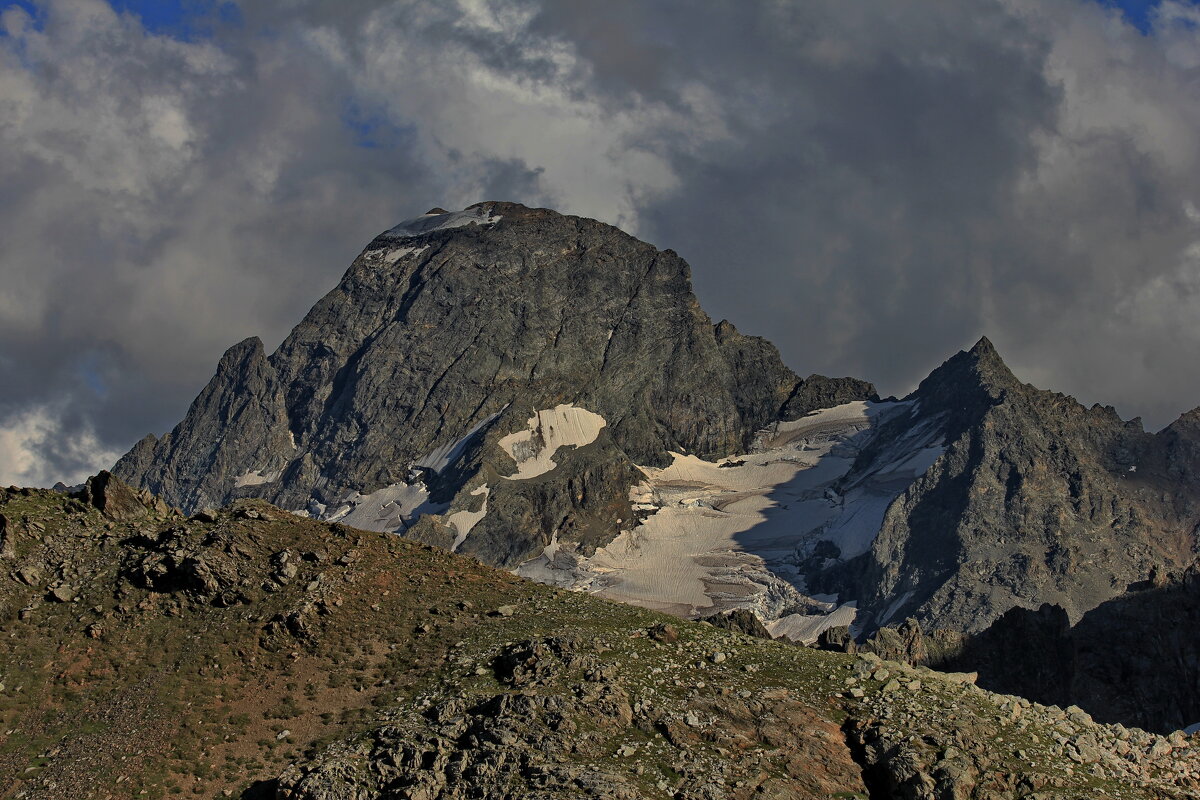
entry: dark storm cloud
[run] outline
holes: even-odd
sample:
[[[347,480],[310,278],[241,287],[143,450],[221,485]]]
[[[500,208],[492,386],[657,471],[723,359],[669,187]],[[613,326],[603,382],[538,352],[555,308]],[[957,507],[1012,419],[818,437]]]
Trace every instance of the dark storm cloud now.
[[[684,255],[692,263],[699,296],[710,312],[774,340],[795,369],[871,377],[887,392],[902,392],[951,352],[987,332],[1023,377],[1162,422],[1200,400],[1189,356],[1200,342],[1200,207],[1196,127],[1200,101],[1190,76],[1200,63],[1194,8],[1165,2],[1146,37],[1094,2],[712,2],[526,2],[239,2],[237,14],[211,12],[183,42],[97,0],[45,0],[32,17],[15,5],[5,8],[0,49],[0,482],[70,480],[106,464],[145,432],[169,430],[207,378],[225,346],[257,334],[272,348],[376,232],[432,206],[461,207],[481,199],[513,199],[604,219]]]
[[[1003,237],[1016,183],[1037,162],[1035,136],[1053,126],[1060,95],[1042,74],[1049,46],[1042,33],[994,3],[938,4],[897,14],[893,3],[854,3],[859,13],[837,16],[828,4],[799,4],[740,31],[727,17],[698,21],[707,30],[727,30],[727,37],[680,37],[698,45],[677,55],[688,60],[687,74],[737,102],[733,140],[671,158],[685,190],[662,197],[643,211],[643,222],[654,239],[692,253],[700,292],[712,297],[711,309],[777,341],[790,361],[803,370],[867,375],[899,391],[954,349],[982,331],[982,304],[996,263],[1011,257]],[[677,210],[691,199],[696,205],[689,215]],[[728,224],[712,225],[714,211]]]
[[[626,5],[606,22],[592,4],[556,4],[539,18],[565,35],[584,38],[591,29],[622,45],[592,58],[598,85],[676,103],[690,85],[702,85],[718,97],[730,135],[694,146],[661,145],[679,187],[646,199],[638,209],[642,234],[689,257],[706,308],[774,341],[797,370],[869,376],[885,391],[903,393],[950,353],[985,333],[995,339],[1019,375],[1147,418],[1156,427],[1200,402],[1200,376],[1190,367],[1198,321],[1196,89],[1190,77],[1197,65],[1196,10],[1191,4],[1165,3],[1153,19],[1154,37],[1142,36],[1111,11],[1087,3],[981,2],[957,4],[884,2],[773,4],[747,14],[745,4],[710,4],[682,13],[670,3]],[[632,74],[625,65],[641,63],[648,68]],[[613,30],[616,18],[631,30]]]

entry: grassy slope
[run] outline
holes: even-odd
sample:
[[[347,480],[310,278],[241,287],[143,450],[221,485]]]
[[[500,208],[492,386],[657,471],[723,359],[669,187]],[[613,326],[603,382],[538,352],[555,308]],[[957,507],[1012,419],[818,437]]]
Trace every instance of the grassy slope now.
[[[644,634],[665,616],[536,585],[466,558],[390,536],[300,519],[251,500],[207,523],[162,514],[118,523],[64,495],[29,490],[0,494],[13,551],[0,564],[0,798],[219,797],[266,791],[290,763],[315,759],[331,744],[365,736],[382,720],[405,718],[443,697],[485,698],[518,691],[498,681],[491,664],[507,644],[559,634],[589,645],[589,663],[613,666],[628,697],[653,703],[659,722],[596,730],[575,753],[579,761],[616,774],[626,772],[642,797],[669,797],[705,768],[722,769],[733,798],[775,785],[786,796],[854,796],[867,791],[840,730],[846,725],[915,724],[856,660],[670,620],[680,639],[666,644]],[[1079,769],[1050,753],[1051,736],[1037,727],[1003,731],[1004,701],[927,675],[924,688],[905,690],[908,713],[916,706],[925,738],[944,749],[964,720],[994,726],[1002,747],[992,768],[1038,775],[1063,796],[1159,797],[1165,794]],[[135,577],[167,559],[183,560],[213,553],[246,601],[222,608],[196,587],[162,585],[154,592]],[[530,691],[546,694],[575,691],[584,679],[567,671]],[[696,735],[670,728],[690,710],[705,717]],[[847,697],[848,680],[865,690],[863,698]],[[720,664],[707,656],[716,652],[729,654]]]

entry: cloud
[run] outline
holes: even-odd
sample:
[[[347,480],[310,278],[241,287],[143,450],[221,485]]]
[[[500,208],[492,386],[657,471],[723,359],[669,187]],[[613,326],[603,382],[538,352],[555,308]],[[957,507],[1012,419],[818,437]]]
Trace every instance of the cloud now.
[[[677,102],[685,87],[700,85],[710,94],[727,134],[664,150],[677,187],[642,200],[638,207],[640,232],[690,258],[705,307],[775,341],[798,370],[869,376],[886,392],[905,393],[940,360],[984,333],[992,337],[1018,373],[1039,384],[1145,416],[1154,428],[1200,402],[1200,377],[1188,368],[1197,346],[1197,156],[1200,103],[1193,72],[1200,61],[1196,6],[1166,1],[1150,16],[1150,35],[1144,35],[1113,10],[1092,3],[977,2],[959,4],[866,2],[763,5],[757,14],[719,2],[683,15],[669,3],[640,4],[626,34],[606,34],[647,51],[630,61],[652,65],[636,80],[598,56],[599,87]],[[558,29],[585,31],[605,24],[580,10]]]
[[[45,406],[12,416],[0,428],[0,453],[5,454],[0,464],[0,486],[48,486],[60,481],[72,486],[83,482],[98,470],[96,466],[109,464],[121,455],[121,451],[102,445],[86,421],[65,419],[66,409]]]
[[[169,428],[204,382],[221,351],[233,340],[256,333],[278,340],[303,310],[336,280],[338,266],[353,257],[352,240],[364,241],[438,191],[403,140],[392,149],[393,162],[377,164],[341,119],[344,99],[330,69],[311,61],[311,49],[290,35],[262,41],[252,51],[239,42],[181,41],[148,32],[132,16],[116,14],[103,2],[46,2],[37,25],[18,8],[4,11],[5,38],[0,41],[0,259],[5,288],[0,300],[0,353],[14,366],[0,396],[0,417],[15,417],[52,404],[74,410],[65,419],[90,423],[107,446],[123,447],[148,431]],[[103,392],[80,376],[83,366],[103,378]]]
[[[612,0],[603,4],[518,0],[238,3],[239,14],[217,14],[182,39],[98,0],[48,0],[7,6],[0,14],[0,457],[10,473],[41,482],[99,467],[146,432],[168,430],[209,376],[223,348],[250,334],[277,343],[374,234],[433,205],[461,207],[481,199],[513,199],[610,221],[688,257],[705,308],[777,343],[796,370],[868,376],[886,392],[903,392],[951,352],[986,332],[1023,377],[1161,423],[1200,401],[1200,376],[1188,371],[1198,340],[1197,68],[1200,54],[1194,6],[1162,2],[1143,33],[1096,3],[1023,0],[771,3]]]

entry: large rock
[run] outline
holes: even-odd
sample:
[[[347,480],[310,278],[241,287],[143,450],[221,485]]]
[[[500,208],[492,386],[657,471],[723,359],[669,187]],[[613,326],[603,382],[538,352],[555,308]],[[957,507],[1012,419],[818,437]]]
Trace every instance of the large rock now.
[[[780,416],[785,420],[795,420],[813,411],[832,407],[856,400],[869,399],[874,400],[878,399],[872,384],[853,378],[829,378],[818,375],[811,375],[796,387],[785,403]]]
[[[115,521],[128,521],[144,517],[154,511],[158,501],[144,491],[137,491],[128,486],[108,471],[102,471],[87,480],[82,491],[82,499],[97,509],[106,517]],[[165,506],[161,506],[159,510],[166,511]]]
[[[455,512],[477,508],[478,498],[458,492],[488,484],[490,512],[462,548],[507,565],[536,552],[556,534],[592,545],[610,540],[629,517],[626,495],[637,465],[663,465],[670,450],[719,457],[746,449],[756,430],[778,418],[783,408],[804,410],[821,399],[874,396],[869,383],[819,378],[802,381],[782,363],[774,345],[707,318],[692,292],[688,265],[672,251],[661,251],[600,222],[507,203],[482,203],[464,212],[426,215],[382,234],[358,257],[340,282],[268,357],[257,338],[232,347],[182,422],[160,440],[149,436],[118,462],[113,472],[189,512],[249,495],[323,515],[381,489],[390,493],[360,502],[380,511],[379,527],[399,530],[430,510]],[[540,474],[534,485],[502,481],[517,469],[498,441],[527,427],[531,416],[562,405],[602,417],[602,434],[586,455],[582,444],[560,450],[555,463],[574,457],[571,469]],[[422,538],[453,546],[454,529],[429,523],[419,531]],[[350,523],[372,527],[377,520],[355,517]]]
[[[5,560],[14,558],[16,554],[15,546],[13,540],[13,533],[9,528],[7,517],[0,513],[0,560]]]
[[[768,639],[773,638],[760,619],[749,609],[739,608],[732,611],[717,614],[702,618],[702,621],[707,622],[715,627],[759,638]]]
[[[977,633],[1012,608],[1036,608],[1047,602],[1063,608],[1071,621],[1160,569],[1186,567],[1196,560],[1196,525],[1200,515],[1200,428],[1195,411],[1158,434],[1145,433],[1139,420],[1122,421],[1111,407],[1084,407],[1071,398],[1017,381],[986,338],[968,352],[960,352],[931,374],[909,398],[911,411],[891,418],[860,456],[843,484],[853,485],[890,454],[889,445],[925,425],[942,429],[945,450],[935,463],[892,502],[869,552],[848,562],[822,566],[809,575],[811,586],[857,598],[870,627],[911,615],[927,630],[942,628]]]

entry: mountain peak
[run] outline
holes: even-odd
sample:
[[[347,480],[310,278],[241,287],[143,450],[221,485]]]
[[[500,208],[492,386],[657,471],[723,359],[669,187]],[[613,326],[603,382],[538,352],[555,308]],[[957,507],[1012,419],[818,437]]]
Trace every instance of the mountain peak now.
[[[519,203],[503,201],[482,201],[468,206],[460,211],[448,211],[440,207],[434,207],[421,216],[403,221],[383,233],[383,237],[394,239],[418,238],[438,231],[471,226],[490,226],[503,219],[509,222],[545,219],[564,216],[551,209],[527,207]]]
[[[257,338],[232,347],[214,378],[167,444],[145,445],[118,465],[115,473],[133,485],[152,487],[188,511],[251,494],[297,509],[337,509],[375,491],[416,491],[412,471],[439,453],[476,451],[510,459],[486,441],[485,428],[499,436],[526,429],[531,416],[569,404],[605,420],[606,469],[634,463],[665,467],[673,451],[718,458],[745,450],[756,431],[771,423],[799,380],[768,342],[738,333],[731,324],[713,325],[692,293],[688,267],[681,258],[597,221],[513,203],[486,201],[452,212],[439,208],[391,228],[371,242],[341,279],[268,358]],[[501,513],[524,514],[530,503],[504,505],[503,491],[522,491],[523,483],[495,487],[488,503],[498,527]],[[467,473],[444,478],[436,469],[425,488],[450,496],[464,487]],[[587,497],[626,502],[628,486],[591,486]],[[465,547],[487,541],[477,534]]]
[[[1200,406],[1189,411],[1183,413],[1164,430],[1179,432],[1186,431],[1200,431]]]
[[[948,366],[956,361],[977,373],[981,381],[990,385],[1018,383],[1015,377],[1010,370],[991,341],[986,336],[982,336],[968,351],[961,351],[946,362],[943,366]]]
[[[920,385],[915,394],[927,398],[937,404],[953,406],[973,405],[975,400],[986,398],[989,403],[999,398],[1004,391],[1021,385],[988,338],[984,336],[980,338],[970,350],[958,352],[930,374]]]
[[[240,371],[248,360],[264,358],[264,344],[258,336],[252,336],[244,339],[226,349],[219,362],[218,371]]]
[[[968,352],[974,355],[978,358],[989,357],[993,357],[1000,358],[993,344],[987,336],[982,336]]]
[[[972,365],[975,372],[983,384],[998,388],[1020,384],[990,340],[985,336],[981,336],[974,346],[964,354],[966,361]]]

